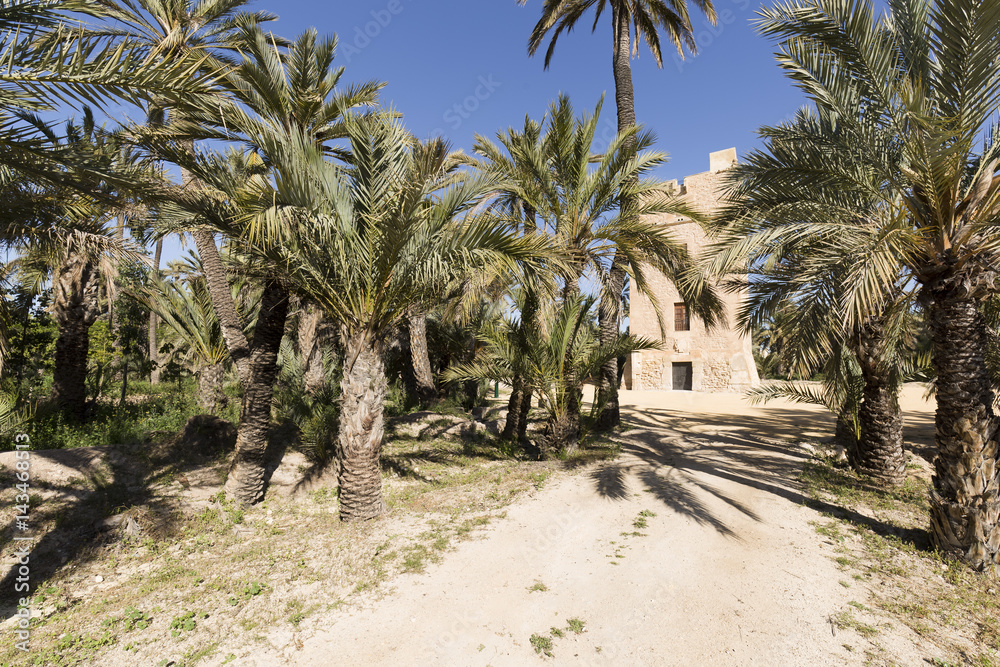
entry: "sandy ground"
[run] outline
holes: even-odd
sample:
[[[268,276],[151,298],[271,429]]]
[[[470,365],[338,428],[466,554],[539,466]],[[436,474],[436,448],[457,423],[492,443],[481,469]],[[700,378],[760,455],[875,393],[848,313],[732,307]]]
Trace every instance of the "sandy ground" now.
[[[403,575],[392,582],[389,594],[352,603],[323,619],[322,630],[268,639],[285,648],[238,658],[237,665],[525,665],[540,662],[529,641],[533,634],[549,636],[550,627],[565,629],[569,618],[583,619],[586,632],[553,639],[551,663],[571,665],[818,665],[863,664],[864,640],[850,630],[838,630],[830,619],[852,599],[833,560],[835,549],[811,525],[821,514],[804,506],[796,477],[808,452],[794,444],[830,435],[833,421],[818,408],[778,403],[752,408],[738,395],[625,391],[622,396],[631,424],[621,458],[582,474],[558,475],[533,497],[515,504],[476,541],[464,542],[422,574]],[[907,419],[906,439],[918,449],[930,445],[933,434],[932,406],[922,400],[920,386],[907,387],[901,400]],[[641,511],[654,512],[643,529],[632,526]],[[920,657],[898,655],[904,665]],[[528,590],[538,581],[548,590]]]

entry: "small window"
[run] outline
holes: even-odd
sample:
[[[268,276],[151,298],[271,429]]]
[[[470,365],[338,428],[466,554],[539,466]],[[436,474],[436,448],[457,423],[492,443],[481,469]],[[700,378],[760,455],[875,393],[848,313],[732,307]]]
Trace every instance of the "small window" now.
[[[686,304],[682,303],[675,303],[674,308],[675,330],[678,331],[686,331],[690,330],[690,319]]]

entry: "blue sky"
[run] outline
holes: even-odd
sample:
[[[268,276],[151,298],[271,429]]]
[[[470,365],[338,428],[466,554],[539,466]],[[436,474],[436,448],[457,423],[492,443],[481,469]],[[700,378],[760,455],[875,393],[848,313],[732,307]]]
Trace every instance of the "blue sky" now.
[[[543,53],[529,58],[526,46],[529,33],[540,15],[543,0],[530,0],[523,8],[513,0],[381,0],[367,1],[263,0],[253,5],[280,15],[274,31],[290,38],[309,27],[340,36],[339,63],[346,67],[345,81],[377,79],[388,82],[382,96],[404,115],[409,130],[422,138],[441,131],[457,146],[470,150],[475,132],[492,136],[498,129],[519,124],[526,113],[538,118],[561,91],[569,94],[578,110],[593,107],[606,92],[604,118],[612,132],[615,126],[614,87],[611,68],[611,29],[609,12],[602,17],[596,33],[590,33],[591,18],[580,29],[561,37],[550,69],[545,72]],[[716,0],[719,24],[711,27],[701,14],[692,16],[700,53],[683,61],[673,52],[665,55],[663,69],[658,69],[647,49],[632,63],[638,121],[657,132],[659,148],[671,154],[671,161],[663,170],[662,177],[675,178],[708,169],[708,152],[735,146],[741,153],[755,144],[755,129],[788,117],[801,103],[801,96],[784,80],[773,60],[771,44],[757,35],[749,24],[760,4],[747,0]]]
[[[251,6],[280,16],[271,29],[289,38],[312,26],[324,34],[337,33],[340,39],[337,62],[347,68],[342,81],[384,80],[383,102],[403,114],[408,130],[423,138],[439,133],[448,137],[455,147],[470,151],[476,132],[492,138],[499,129],[521,124],[526,113],[538,119],[561,91],[569,94],[578,112],[592,109],[605,93],[602,130],[613,134],[616,124],[611,57],[612,38],[609,13],[602,17],[596,33],[591,33],[592,17],[574,32],[561,36],[551,67],[545,71],[543,53],[528,57],[527,39],[541,12],[542,0],[532,0],[520,7],[515,0],[336,0],[325,2],[313,0],[260,0]],[[735,146],[740,154],[757,145],[756,128],[788,118],[802,103],[802,97],[781,74],[773,59],[773,45],[756,34],[750,23],[760,5],[750,0],[715,0],[719,23],[712,27],[701,14],[692,14],[699,54],[682,60],[674,51],[664,53],[664,66],[660,70],[644,45],[633,65],[637,120],[658,135],[658,148],[672,156],[656,175],[668,180],[707,170],[709,152]],[[165,260],[179,255],[175,240],[165,248]]]

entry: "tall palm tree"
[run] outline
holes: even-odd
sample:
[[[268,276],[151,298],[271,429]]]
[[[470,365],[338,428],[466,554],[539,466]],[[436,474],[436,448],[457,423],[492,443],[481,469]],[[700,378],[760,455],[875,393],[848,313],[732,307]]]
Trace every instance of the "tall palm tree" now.
[[[384,433],[383,404],[387,387],[382,354],[383,339],[390,328],[407,317],[408,305],[422,301],[471,267],[530,261],[541,251],[537,243],[529,243],[504,229],[489,216],[471,211],[493,186],[487,179],[474,173],[429,197],[439,187],[434,177],[416,184],[406,178],[415,172],[412,137],[388,113],[366,118],[346,117],[343,124],[349,137],[351,164],[342,170],[323,160],[320,152],[299,141],[296,184],[313,192],[299,200],[310,207],[297,225],[280,224],[277,211],[261,210],[261,221],[283,235],[282,246],[289,254],[290,280],[339,325],[345,357],[342,377],[339,445],[342,459],[339,473],[341,518],[350,521],[370,519],[384,512],[379,461]]]
[[[647,150],[653,143],[653,136],[634,127],[618,134],[602,155],[594,154],[593,145],[601,108],[600,102],[593,113],[577,117],[567,96],[561,96],[550,108],[543,138],[521,142],[509,153],[482,137],[477,137],[474,151],[488,158],[482,169],[509,180],[503,187],[529,209],[538,231],[549,235],[563,256],[560,271],[564,299],[579,294],[581,280],[588,275],[595,278],[603,296],[617,289],[612,274],[616,256],[626,261],[621,265],[635,288],[648,295],[659,313],[659,304],[647,282],[648,272],[655,269],[675,281],[693,310],[712,326],[720,309],[716,294],[704,285],[679,279],[692,269],[685,247],[676,241],[666,227],[642,217],[669,212],[702,221],[702,216],[691,208],[664,183],[646,177],[650,170],[666,162],[665,154]],[[620,209],[623,199],[636,202],[628,211]]]
[[[151,128],[146,139],[159,152],[185,169],[207,189],[205,193],[179,189],[164,194],[188,212],[177,219],[205,223],[202,232],[211,236],[210,228],[221,231],[256,264],[250,269],[263,286],[260,311],[252,339],[247,339],[235,309],[224,268],[209,270],[215,240],[202,258],[210,292],[230,355],[238,370],[244,390],[236,453],[227,483],[227,493],[246,504],[257,502],[264,496],[264,460],[279,350],[289,306],[290,285],[286,279],[288,260],[281,230],[272,225],[278,219],[298,225],[299,217],[283,218],[285,209],[298,215],[314,206],[296,186],[299,152],[309,150],[322,157],[347,155],[332,142],[345,135],[345,121],[352,114],[375,103],[381,83],[368,81],[342,90],[338,86],[345,68],[333,66],[337,43],[336,37],[319,38],[314,30],[305,31],[285,49],[255,25],[241,27],[241,48],[244,58],[219,84],[228,95],[203,105],[180,106],[181,100],[172,100],[179,119],[166,128]],[[226,157],[191,153],[189,140],[195,137],[240,142],[246,149]],[[223,314],[229,311],[239,328],[227,326]],[[223,289],[212,284],[221,277]],[[270,188],[269,179],[273,179],[278,189]]]
[[[640,41],[645,40],[658,67],[662,68],[661,31],[683,58],[685,48],[695,54],[696,45],[686,0],[545,0],[541,17],[532,30],[528,46],[529,54],[534,55],[547,37],[551,35],[545,57],[545,69],[549,67],[559,36],[565,31],[569,33],[589,10],[594,9],[594,33],[605,10],[610,5],[613,42],[612,60],[619,134],[625,132],[636,125],[631,59],[637,56]],[[625,258],[616,258],[609,276],[610,288],[603,296],[599,314],[601,338],[606,343],[617,334],[620,322],[621,298],[625,285]],[[620,423],[617,380],[617,361],[612,359],[602,368],[601,385],[605,406],[600,423],[601,428],[612,428]],[[695,4],[714,25],[716,16],[711,0],[693,0]],[[623,210],[629,211],[637,202],[626,196],[621,203]],[[519,4],[525,5],[528,0],[518,0]]]
[[[95,0],[95,5],[101,9],[101,16],[109,25],[108,34],[122,35],[148,47],[160,59],[167,62],[184,57],[197,57],[207,76],[217,76],[233,63],[230,52],[236,50],[243,28],[275,20],[277,16],[263,11],[250,12],[246,10],[251,0]],[[198,228],[192,233],[217,298],[219,314],[224,323],[224,331],[237,339],[238,317],[234,309],[230,308],[226,295],[223,265],[211,233]],[[150,358],[153,365],[151,380],[154,384],[159,380],[157,333],[157,312],[151,309],[148,329]],[[154,96],[147,109],[150,124],[171,122],[168,96]],[[161,235],[156,238],[153,260],[153,275],[158,278],[163,239]],[[188,181],[188,174],[181,174]]]
[[[1000,573],[1000,471],[992,386],[984,360],[984,324],[978,303],[994,290],[1000,215],[1000,140],[991,128],[1000,107],[1000,13],[995,2],[889,0],[889,12],[878,16],[873,3],[862,0],[817,0],[776,6],[762,11],[758,29],[781,42],[778,63],[819,108],[830,109],[851,139],[837,146],[825,146],[824,159],[815,163],[814,178],[834,187],[854,188],[860,171],[874,173],[872,199],[900,211],[872,235],[870,246],[853,265],[845,298],[854,313],[876,308],[897,281],[894,268],[901,261],[920,290],[920,298],[930,326],[937,390],[936,439],[938,452],[930,503],[933,541],[940,550],[957,555],[975,568]]]
[[[59,329],[55,352],[52,394],[53,401],[73,420],[83,420],[86,409],[86,380],[90,328],[102,311],[101,297],[110,294],[118,260],[136,259],[136,252],[114,235],[115,221],[127,204],[128,196],[102,175],[136,170],[142,161],[131,149],[96,126],[90,109],[85,106],[82,123],[66,122],[64,137],[57,137],[50,127],[36,117],[24,115],[23,120],[32,125],[68,158],[63,167],[67,175],[57,177],[73,186],[60,186],[41,178],[37,193],[51,202],[45,215],[63,218],[61,231],[57,226],[47,234],[36,234],[22,243],[21,270],[40,278],[51,277],[53,295],[51,310]],[[88,164],[89,170],[74,169],[72,164]]]

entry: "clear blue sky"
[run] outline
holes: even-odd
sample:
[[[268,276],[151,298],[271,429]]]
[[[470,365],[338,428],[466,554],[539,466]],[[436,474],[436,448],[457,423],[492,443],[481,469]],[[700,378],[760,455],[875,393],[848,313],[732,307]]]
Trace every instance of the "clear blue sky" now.
[[[338,60],[346,69],[346,81],[376,79],[389,82],[382,95],[404,114],[408,129],[421,138],[442,131],[456,146],[470,150],[475,132],[492,136],[498,129],[519,124],[526,113],[539,118],[559,92],[568,93],[578,110],[594,107],[603,92],[607,95],[602,116],[612,132],[615,126],[614,86],[612,74],[610,13],[606,11],[596,32],[591,34],[592,14],[576,32],[562,35],[549,71],[543,70],[544,55],[527,56],[527,39],[541,12],[542,0],[530,0],[523,8],[513,0],[364,0],[321,2],[314,0],[260,0],[253,5],[280,15],[273,30],[290,38],[312,25],[322,33],[337,33],[340,39]],[[801,103],[801,96],[784,80],[773,60],[771,44],[757,35],[749,24],[760,4],[750,0],[716,0],[719,24],[711,27],[701,14],[692,15],[700,53],[683,61],[674,52],[665,53],[663,69],[658,69],[647,49],[633,63],[637,120],[657,133],[660,148],[672,157],[661,176],[673,179],[708,169],[708,152],[735,146],[740,153],[756,144],[755,129],[787,118]]]
[[[499,129],[521,124],[526,113],[538,119],[561,91],[569,94],[578,111],[593,109],[602,94],[606,94],[601,123],[612,134],[616,126],[611,56],[612,41],[609,11],[602,17],[596,33],[591,33],[592,13],[575,32],[562,35],[549,71],[544,70],[544,53],[528,57],[526,42],[541,12],[542,0],[532,0],[520,7],[515,0],[332,0],[259,0],[251,6],[280,15],[272,30],[289,38],[312,26],[322,33],[337,33],[340,39],[337,61],[347,68],[342,82],[376,79],[387,82],[382,100],[403,114],[407,128],[420,138],[442,133],[457,147],[470,151],[475,132],[493,137]],[[633,66],[637,121],[656,132],[659,148],[672,157],[657,175],[667,180],[707,170],[709,152],[735,146],[740,155],[757,144],[756,128],[788,118],[802,103],[802,96],[783,78],[773,59],[773,45],[756,34],[750,24],[760,4],[751,0],[715,0],[719,23],[711,27],[701,14],[692,14],[699,54],[682,61],[674,51],[664,52],[664,67],[659,70],[644,44]],[[165,259],[178,256],[175,241],[165,251]]]

